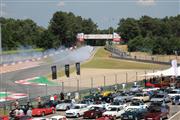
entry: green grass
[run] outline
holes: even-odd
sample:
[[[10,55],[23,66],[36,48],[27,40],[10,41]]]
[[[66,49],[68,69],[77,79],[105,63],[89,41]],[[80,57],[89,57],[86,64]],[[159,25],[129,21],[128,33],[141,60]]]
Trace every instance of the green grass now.
[[[8,93],[0,93],[0,98],[3,98],[9,95]]]
[[[41,48],[35,48],[37,49],[33,49],[21,50],[15,50],[3,51],[2,54],[14,54],[24,52],[26,53],[31,52],[41,52],[45,50]]]
[[[100,48],[97,52],[92,60],[82,65],[83,68],[94,68],[111,69],[161,69],[169,67],[166,65],[153,64],[138,62],[123,60],[112,58],[108,56],[111,54],[111,53],[105,50],[103,49],[105,48]]]
[[[38,83],[50,85],[54,85],[58,84],[50,81],[45,77],[38,77],[37,79],[29,80],[29,82],[36,83]]]

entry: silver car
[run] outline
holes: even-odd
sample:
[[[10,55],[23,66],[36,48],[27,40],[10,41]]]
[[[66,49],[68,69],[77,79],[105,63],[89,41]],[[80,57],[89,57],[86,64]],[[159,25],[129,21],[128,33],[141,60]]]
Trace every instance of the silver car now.
[[[131,100],[134,96],[135,95],[130,95],[126,93],[121,93],[120,95],[115,97],[114,100],[115,101],[123,101],[128,102],[126,101],[131,101]]]
[[[154,96],[153,96],[150,101],[153,102],[164,102],[162,101],[166,102],[170,102],[171,101],[170,97],[166,94],[158,94]]]
[[[73,105],[72,101],[70,100],[65,100],[65,101],[61,103],[56,105],[56,110],[58,111],[63,110],[61,111],[69,110]]]

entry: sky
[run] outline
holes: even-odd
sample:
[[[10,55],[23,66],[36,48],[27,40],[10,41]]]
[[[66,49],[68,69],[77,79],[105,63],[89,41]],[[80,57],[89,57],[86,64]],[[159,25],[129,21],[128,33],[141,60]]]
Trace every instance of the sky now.
[[[50,20],[55,12],[58,11],[72,12],[76,15],[81,16],[84,18],[90,18],[98,25],[99,29],[105,29],[111,26],[113,27],[117,27],[117,25],[120,19],[129,17],[138,19],[139,18],[144,15],[147,15],[153,17],[162,18],[166,16],[175,16],[179,14],[180,14],[180,0],[0,0],[0,15],[7,18],[24,19],[30,18],[31,19],[35,21],[38,25],[46,27],[48,26]]]

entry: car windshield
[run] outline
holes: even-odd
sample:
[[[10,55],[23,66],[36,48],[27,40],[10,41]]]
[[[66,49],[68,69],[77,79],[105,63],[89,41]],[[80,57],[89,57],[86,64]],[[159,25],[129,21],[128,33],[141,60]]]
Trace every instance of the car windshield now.
[[[132,88],[138,88],[138,86],[132,86]]]
[[[71,103],[71,100],[65,100],[64,103]]]
[[[117,111],[118,109],[119,108],[111,107],[110,106],[109,111]]]
[[[127,94],[123,93],[121,93],[120,96],[127,96]]]
[[[133,102],[132,101],[131,106],[139,106],[141,104],[138,102]]]
[[[100,107],[96,107],[94,106],[89,109],[91,110],[96,110],[100,109]]]
[[[130,112],[138,110],[137,108],[129,108],[125,111],[130,111]]]
[[[156,95],[155,98],[163,98],[165,96],[163,95]]]
[[[170,93],[172,94],[177,93],[179,92],[175,91],[171,91]]]
[[[73,109],[80,109],[80,106],[74,106]]]
[[[138,97],[142,96],[144,96],[140,93],[138,94],[134,95]]]
[[[153,113],[157,112],[161,112],[161,109],[159,108],[153,108],[149,109],[149,112]]]
[[[59,120],[56,118],[50,118],[50,120]]]
[[[122,105],[122,103],[120,102],[114,101],[116,102],[112,102],[111,105]]]

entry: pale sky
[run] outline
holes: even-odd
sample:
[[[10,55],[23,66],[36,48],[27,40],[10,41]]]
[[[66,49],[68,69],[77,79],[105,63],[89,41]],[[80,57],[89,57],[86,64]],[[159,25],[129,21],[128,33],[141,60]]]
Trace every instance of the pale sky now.
[[[29,18],[33,20],[39,25],[46,27],[47,27],[52,16],[56,11],[61,11],[72,12],[76,15],[81,16],[84,18],[91,18],[98,25],[100,29],[108,28],[110,26],[116,27],[120,19],[129,17],[134,18],[139,18],[143,15],[149,15],[147,16],[162,18],[166,16],[175,16],[179,14],[180,14],[180,0],[0,0],[0,5],[1,9],[0,10],[1,16],[9,18],[24,19]]]

